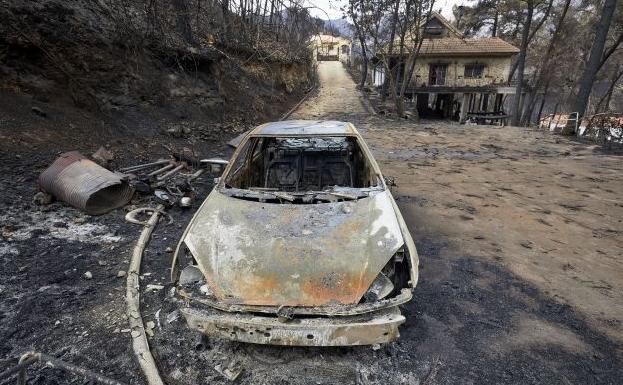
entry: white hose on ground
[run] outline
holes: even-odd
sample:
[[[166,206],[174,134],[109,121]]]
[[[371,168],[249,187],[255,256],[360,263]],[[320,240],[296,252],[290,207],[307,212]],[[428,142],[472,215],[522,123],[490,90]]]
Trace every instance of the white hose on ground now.
[[[127,288],[126,295],[127,313],[129,320],[133,345],[133,349],[149,385],[165,385],[161,378],[150,350],[142,318],[140,312],[140,283],[139,278],[141,261],[144,250],[157,223],[164,207],[163,205],[159,205],[156,209],[146,210],[144,211],[153,211],[150,219],[144,224],[144,228],[133,251],[127,275]]]

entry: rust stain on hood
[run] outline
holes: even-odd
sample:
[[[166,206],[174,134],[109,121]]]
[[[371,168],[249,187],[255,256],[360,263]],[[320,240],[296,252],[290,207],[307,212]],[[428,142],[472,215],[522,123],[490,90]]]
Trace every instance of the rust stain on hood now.
[[[191,222],[183,241],[193,255],[217,299],[225,303],[253,305],[315,306],[357,303],[392,256],[404,243],[389,191],[374,192],[368,197],[352,201],[312,204],[276,204],[245,200],[227,196],[215,189],[208,197]]]

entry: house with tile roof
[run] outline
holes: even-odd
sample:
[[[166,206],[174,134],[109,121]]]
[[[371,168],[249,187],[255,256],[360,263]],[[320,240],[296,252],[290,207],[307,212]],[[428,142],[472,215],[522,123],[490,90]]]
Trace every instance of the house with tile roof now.
[[[518,48],[496,37],[480,38],[466,38],[440,14],[434,12],[428,21],[422,26],[424,37],[406,95],[416,104],[420,116],[446,118],[464,121],[471,116],[485,116],[489,114],[504,114],[503,107],[505,95],[514,94],[514,88],[509,86],[508,81],[512,59],[519,52]],[[385,81],[384,70],[380,64],[373,68],[370,80],[375,86],[382,86]],[[399,73],[404,73],[404,67],[399,69]]]
[[[325,34],[312,35],[311,42],[313,54],[313,58],[318,61],[340,61],[346,64],[349,63],[351,51],[351,41],[347,38],[340,36],[336,36]]]

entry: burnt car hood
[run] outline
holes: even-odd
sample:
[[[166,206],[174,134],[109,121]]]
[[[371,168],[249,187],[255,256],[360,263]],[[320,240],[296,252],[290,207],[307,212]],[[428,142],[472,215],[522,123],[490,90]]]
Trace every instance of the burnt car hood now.
[[[371,196],[354,201],[313,204],[276,204],[245,200],[225,195],[215,189],[201,206],[186,231],[182,240],[195,259],[206,280],[210,290],[219,301],[232,304],[287,306],[315,306],[358,303],[387,262],[404,243],[389,191],[380,191]]]

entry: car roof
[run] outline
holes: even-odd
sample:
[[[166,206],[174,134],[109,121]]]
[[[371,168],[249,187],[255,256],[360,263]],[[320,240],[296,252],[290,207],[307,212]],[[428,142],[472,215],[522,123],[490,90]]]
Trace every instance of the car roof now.
[[[286,121],[272,122],[260,126],[252,131],[251,135],[270,136],[277,136],[281,135],[296,136],[323,135],[335,135],[339,136],[348,135],[357,135],[356,131],[350,123],[338,121],[304,120],[288,120]]]

